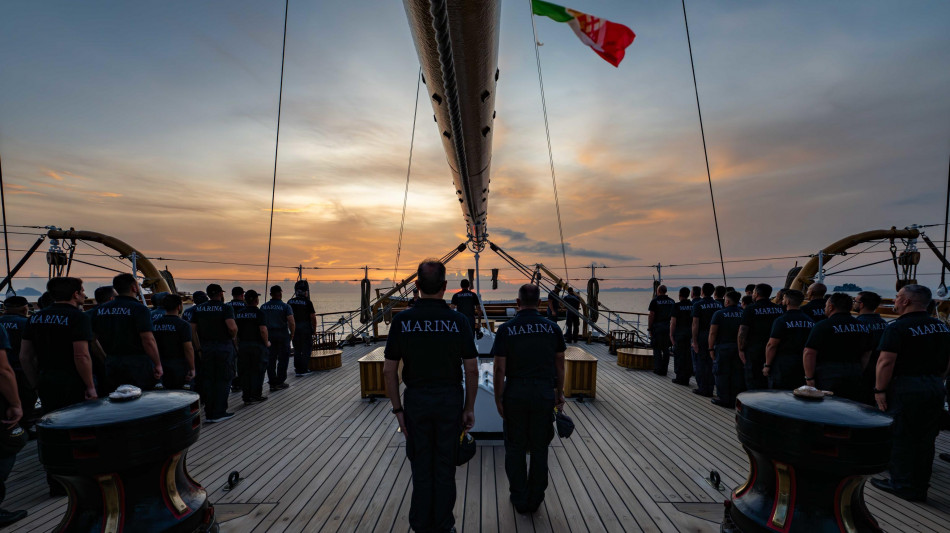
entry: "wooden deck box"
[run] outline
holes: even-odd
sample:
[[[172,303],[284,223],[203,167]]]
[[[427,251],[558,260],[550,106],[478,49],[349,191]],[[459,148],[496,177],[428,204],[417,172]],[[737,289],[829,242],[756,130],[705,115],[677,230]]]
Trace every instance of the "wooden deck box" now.
[[[342,367],[342,362],[341,358],[342,354],[342,350],[316,350],[311,353],[309,364],[309,369],[312,371],[319,371],[328,370]]]
[[[360,375],[361,398],[383,397],[386,393],[383,374],[384,358],[384,347],[378,347],[368,354],[358,359]]]
[[[633,347],[636,337],[634,331],[624,330],[612,330],[609,332],[608,345],[608,352],[612,355],[617,355],[617,350],[621,348],[628,348]]]
[[[617,364],[622,367],[634,370],[653,370],[653,356],[652,349],[646,348],[619,348],[617,351]]]
[[[594,398],[596,394],[596,385],[597,363],[598,359],[581,348],[569,345],[565,353],[565,374],[564,393],[566,397],[573,397]]]

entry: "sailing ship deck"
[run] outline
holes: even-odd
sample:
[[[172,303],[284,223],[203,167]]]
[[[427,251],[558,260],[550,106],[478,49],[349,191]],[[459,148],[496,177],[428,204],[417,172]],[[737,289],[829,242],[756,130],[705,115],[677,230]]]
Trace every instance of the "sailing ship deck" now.
[[[723,409],[653,373],[624,371],[602,345],[583,346],[599,359],[597,401],[573,402],[567,407],[578,426],[573,438],[553,441],[549,462],[551,481],[544,505],[535,516],[517,515],[508,501],[501,442],[481,442],[473,460],[457,470],[458,497],[455,512],[459,531],[594,531],[717,531],[725,497],[703,480],[712,469],[719,472],[728,492],[744,479],[748,461],[735,436],[733,412]],[[244,408],[237,393],[229,399],[236,416],[226,423],[203,426],[200,440],[188,452],[188,466],[192,476],[207,487],[223,531],[408,531],[410,472],[403,441],[385,401],[360,400],[358,358],[379,345],[345,348],[342,368],[297,379],[290,377],[291,389],[272,394],[268,402]],[[886,531],[944,531],[950,521],[950,464],[937,459],[928,504],[907,503],[867,485],[866,498],[873,513]],[[66,498],[50,498],[33,441],[21,453],[7,486],[6,509],[29,509],[30,516],[7,530],[20,532],[52,530],[66,509]],[[228,474],[236,469],[244,479],[233,491],[223,492]],[[938,451],[950,451],[950,436],[944,431],[938,440]]]

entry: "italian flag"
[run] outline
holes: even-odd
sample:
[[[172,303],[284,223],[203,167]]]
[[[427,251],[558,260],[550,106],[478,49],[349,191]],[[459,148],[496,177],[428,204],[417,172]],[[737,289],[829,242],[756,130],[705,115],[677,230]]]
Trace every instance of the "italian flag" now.
[[[566,22],[573,30],[580,40],[613,66],[617,67],[624,57],[626,47],[633,43],[635,36],[634,32],[626,26],[554,4],[540,0],[532,0],[533,14],[545,16],[557,22]]]

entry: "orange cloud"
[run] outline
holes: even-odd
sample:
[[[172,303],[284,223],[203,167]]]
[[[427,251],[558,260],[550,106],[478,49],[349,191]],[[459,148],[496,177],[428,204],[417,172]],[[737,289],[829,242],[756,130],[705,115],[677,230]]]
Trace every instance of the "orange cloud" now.
[[[43,174],[54,179],[58,181],[62,181],[65,179],[56,172],[51,170],[46,170]]]
[[[118,198],[123,196],[122,194],[111,192],[94,192],[96,193],[91,193],[96,196],[110,198]]]

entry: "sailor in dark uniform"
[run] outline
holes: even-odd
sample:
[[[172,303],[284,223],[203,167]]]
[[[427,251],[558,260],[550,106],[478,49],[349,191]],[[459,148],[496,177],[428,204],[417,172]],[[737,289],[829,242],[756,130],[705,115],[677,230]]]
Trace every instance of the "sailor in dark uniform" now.
[[[517,316],[498,327],[492,350],[494,361],[494,392],[497,409],[504,421],[505,445],[505,469],[509,481],[510,499],[518,513],[534,513],[544,500],[544,492],[548,484],[548,447],[554,436],[552,421],[554,407],[562,407],[565,400],[563,395],[565,344],[559,326],[539,314],[540,290],[537,285],[525,284],[519,289],[517,302],[518,310]],[[526,454],[530,454],[531,458],[529,471]]]
[[[194,307],[208,301],[207,294],[203,291],[195,291],[192,296],[193,306],[186,309],[182,312],[182,319],[190,323],[191,317],[194,311]]]
[[[773,289],[769,284],[761,283],[756,285],[754,291],[755,302],[743,310],[743,317],[738,336],[739,357],[743,361],[746,390],[768,389],[767,378],[763,375],[762,371],[766,355],[766,347],[771,334],[773,323],[783,312],[781,306],[769,300]]]
[[[4,424],[0,428],[0,434],[5,444],[0,450],[0,504],[2,504],[6,494],[6,482],[16,461],[17,453],[26,443],[26,436],[22,428],[18,424],[22,425],[23,407],[20,401],[20,396],[14,371],[9,365],[8,356],[11,346],[5,330],[0,327],[0,415]],[[24,510],[10,511],[0,508],[0,528],[10,525],[26,517],[28,513]]]
[[[196,306],[208,301],[207,294],[203,291],[195,291],[192,295],[193,305],[183,310],[181,318],[190,325],[193,312]],[[202,397],[202,403],[204,400],[203,395],[202,378],[201,374],[196,372],[196,376],[191,383],[191,390],[199,393]],[[201,368],[201,354],[200,349],[197,345],[193,345],[195,360],[195,369]]]
[[[117,295],[115,290],[110,284],[105,286],[100,286],[94,290],[94,298],[96,302],[96,305],[86,311],[85,311],[91,320],[95,315],[94,310],[100,305],[113,300]]]
[[[271,299],[259,307],[264,312],[268,333],[268,338],[271,344],[267,365],[267,373],[270,391],[273,392],[290,387],[286,382],[290,351],[290,339],[294,336],[296,326],[293,309],[286,303],[282,301],[282,289],[280,285],[275,285],[270,288]]]
[[[871,352],[868,362],[864,367],[862,375],[862,391],[866,395],[861,401],[870,405],[875,405],[872,391],[875,387],[876,375],[876,369],[879,353],[878,347],[887,323],[876,311],[882,300],[878,294],[870,291],[861,291],[854,299],[853,311],[858,313],[856,319],[868,326],[871,337]]]
[[[580,320],[578,312],[581,312],[581,300],[575,293],[573,288],[567,287],[568,294],[564,296],[563,301],[568,308],[566,315],[566,332],[565,336],[566,342],[575,343],[579,338],[579,326]],[[577,311],[570,310],[572,308],[576,309]]]
[[[470,283],[468,279],[462,279],[460,283],[461,290],[453,295],[451,302],[451,308],[461,313],[469,319],[473,331],[477,331],[475,315],[479,302],[477,294],[470,290]]]
[[[807,290],[805,297],[808,303],[800,308],[815,322],[820,322],[826,318],[825,310],[827,287],[824,283],[811,283]]]
[[[693,365],[690,350],[690,345],[692,321],[692,312],[693,304],[690,300],[690,288],[682,287],[679,291],[679,301],[674,304],[671,317],[671,340],[673,348],[674,368],[676,376],[672,382],[681,385],[688,385],[693,372]]]
[[[546,313],[546,317],[550,320],[557,322],[559,318],[560,304],[557,299],[560,293],[560,285],[556,285],[548,294],[547,298]]]
[[[456,498],[456,459],[461,433],[474,425],[474,405],[478,386],[477,353],[470,324],[463,315],[450,309],[443,299],[446,286],[444,265],[439,260],[426,260],[419,265],[417,282],[422,298],[414,307],[394,316],[385,348],[384,377],[387,394],[401,430],[406,438],[406,453],[411,465],[413,487],[409,513],[409,522],[412,529],[419,532],[454,531],[453,509]],[[403,400],[399,395],[398,369],[400,360],[403,364],[402,379],[406,386]],[[465,393],[461,387],[464,363]]]
[[[191,382],[195,376],[195,357],[190,324],[181,319],[182,305],[181,297],[176,294],[170,294],[161,301],[165,311],[165,316],[153,323],[153,332],[158,348],[163,368],[162,384],[165,390],[180,390],[185,388],[185,384]]]
[[[27,429],[35,419],[34,413],[37,397],[34,389],[30,384],[20,362],[20,355],[22,335],[28,323],[27,313],[28,305],[26,298],[19,296],[11,296],[4,301],[4,312],[0,319],[0,329],[4,329],[10,343],[10,348],[6,350],[7,358],[15,377],[20,401],[23,412],[22,426]]]
[[[806,343],[803,358],[806,384],[820,389],[833,391],[838,397],[859,401],[863,395],[861,377],[863,367],[869,359],[871,348],[871,338],[868,326],[854,318],[850,313],[853,304],[852,297],[843,293],[835,293],[828,298],[825,310],[827,318],[816,323],[811,332]]]
[[[295,283],[295,296],[286,302],[292,309],[296,326],[293,338],[295,377],[300,377],[310,374],[309,363],[313,348],[313,338],[316,327],[316,318],[315,309],[310,298],[309,283],[305,280],[301,280]]]
[[[245,295],[246,306],[236,309],[235,321],[237,325],[239,345],[238,352],[238,374],[241,380],[241,387],[244,403],[248,404],[266,400],[262,393],[263,380],[268,358],[268,332],[265,314],[258,308],[259,296],[256,291],[250,290]]]
[[[761,372],[768,380],[769,389],[793,390],[801,386],[804,382],[803,350],[814,324],[810,317],[799,309],[805,297],[801,291],[789,289],[785,293],[783,299],[786,309],[785,313],[775,319],[766,348],[765,363]]]
[[[419,291],[417,287],[412,288],[412,295],[413,295],[409,300],[407,304],[407,308],[410,308],[416,305],[420,298],[419,295]]]
[[[153,322],[162,318],[166,315],[165,310],[162,304],[163,299],[170,293],[167,292],[159,292],[155,293],[152,293],[150,300],[153,308],[150,311],[150,317]]]
[[[691,302],[694,304],[698,302],[702,299],[702,288],[699,286],[693,286],[691,290]]]
[[[744,296],[748,296],[753,298],[754,300],[754,293],[756,285],[754,284],[749,284],[745,287],[745,291]]]
[[[930,316],[925,310],[932,300],[930,289],[920,285],[907,285],[900,290],[894,301],[894,310],[902,315],[886,327],[881,339],[874,394],[878,407],[893,417],[893,442],[889,467],[890,479],[871,479],[871,485],[910,501],[926,501],[935,450],[935,441],[940,428],[940,417],[944,402],[944,390],[942,378],[950,369],[950,329],[938,319]]]
[[[223,421],[233,417],[233,413],[227,412],[230,384],[234,374],[235,351],[234,343],[237,333],[233,307],[225,304],[222,286],[210,283],[206,290],[210,300],[195,307],[191,320],[193,335],[193,342],[201,351],[201,365],[198,372],[202,375],[201,385],[204,391],[206,421],[210,423]]]
[[[163,371],[157,345],[154,338],[150,311],[139,301],[140,289],[135,277],[129,273],[116,275],[113,279],[112,284],[118,295],[114,300],[98,306],[93,319],[93,330],[106,355],[105,364],[109,389],[113,390],[123,384],[130,384],[145,390],[151,390],[160,379]]]
[[[702,287],[703,298],[694,304],[692,314],[692,360],[698,388],[692,391],[704,397],[713,397],[714,380],[712,373],[712,361],[709,355],[709,347],[708,342],[710,325],[713,314],[723,307],[713,299],[714,285],[706,282]]]
[[[241,308],[246,307],[246,299],[245,292],[243,288],[239,286],[234,286],[231,291],[232,299],[228,304],[237,312]]]
[[[671,344],[670,339],[670,322],[674,306],[676,302],[667,295],[667,288],[664,284],[657,287],[657,296],[649,303],[648,329],[650,333],[653,352],[654,367],[653,372],[664,377],[668,371]]]
[[[718,398],[711,400],[713,404],[734,409],[736,396],[745,389],[743,365],[738,356],[737,334],[742,320],[742,311],[738,305],[741,295],[734,291],[726,294],[724,298],[725,307],[715,312],[711,318],[708,344],[710,348],[709,356],[713,359],[712,369],[718,394]]]
[[[720,285],[715,287],[714,294],[714,300],[724,307],[726,306],[725,301],[725,296],[727,291],[725,286]],[[735,303],[738,305],[738,301]]]

